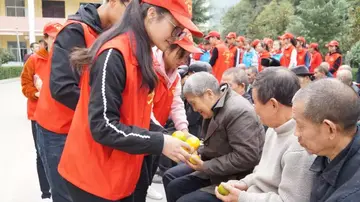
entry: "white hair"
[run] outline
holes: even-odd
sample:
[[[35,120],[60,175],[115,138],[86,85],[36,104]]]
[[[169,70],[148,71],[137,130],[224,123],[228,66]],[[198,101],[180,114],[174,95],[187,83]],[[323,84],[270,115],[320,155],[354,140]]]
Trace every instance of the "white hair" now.
[[[341,69],[343,70],[338,70],[337,72],[337,76],[336,78],[343,82],[343,83],[347,85],[352,86],[352,79],[353,77],[352,72],[347,69]]]
[[[220,88],[219,84],[217,80],[212,74],[205,72],[199,72],[190,76],[186,81],[183,88],[183,94],[190,94],[196,96],[201,96],[209,89],[214,93],[218,95],[219,93],[220,95]]]

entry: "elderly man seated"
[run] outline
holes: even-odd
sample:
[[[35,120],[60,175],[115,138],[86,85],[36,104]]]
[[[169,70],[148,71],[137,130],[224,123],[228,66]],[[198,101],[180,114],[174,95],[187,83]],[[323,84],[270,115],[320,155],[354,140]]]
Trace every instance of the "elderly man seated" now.
[[[296,131],[300,143],[308,152],[318,155],[311,168],[316,174],[311,195],[311,202],[336,201],[353,202],[360,201],[360,133],[357,123],[360,113],[360,105],[359,100],[355,92],[348,86],[335,79],[323,79],[310,84],[308,87],[301,90],[295,95],[293,102],[293,114],[297,124]],[[324,100],[328,104],[323,104]]]
[[[266,202],[307,202],[310,198],[311,187],[314,175],[309,169],[315,157],[311,155],[298,143],[298,138],[294,135],[296,125],[295,121],[292,117],[292,99],[295,94],[300,88],[300,84],[298,79],[294,73],[287,69],[279,67],[270,67],[259,73],[253,85],[253,96],[255,105],[255,109],[262,122],[270,128],[267,131],[262,156],[259,164],[252,173],[239,181],[231,181],[222,184],[230,193],[226,196],[221,195],[215,188],[217,197],[225,202],[253,202],[257,201]]]
[[[353,78],[352,71],[347,69],[348,68],[344,68],[342,69],[337,71],[337,77],[335,77],[346,85],[350,86],[359,96],[360,91],[358,87],[353,83]]]
[[[215,186],[222,181],[226,180],[242,178],[252,171],[259,162],[265,137],[265,132],[256,114],[252,105],[244,98],[236,93],[226,84],[220,86],[217,80],[212,74],[202,72],[191,75],[185,83],[183,90],[184,95],[188,102],[192,105],[193,109],[201,114],[204,119],[202,130],[202,136],[204,139],[204,147],[198,151],[202,159],[196,159],[196,165],[189,162],[170,169],[163,175],[163,180],[168,202],[205,202],[220,201],[215,197],[214,190]]]
[[[221,83],[226,83],[237,93],[245,98],[252,104],[253,104],[253,101],[251,95],[246,92],[249,85],[248,77],[246,71],[242,69],[238,68],[228,68],[223,74],[222,78]]]

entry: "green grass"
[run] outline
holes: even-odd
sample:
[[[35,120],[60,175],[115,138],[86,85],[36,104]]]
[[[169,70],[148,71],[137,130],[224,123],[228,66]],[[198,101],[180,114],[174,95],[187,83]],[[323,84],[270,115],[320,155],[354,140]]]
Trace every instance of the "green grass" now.
[[[14,67],[0,67],[0,80],[12,78],[20,77],[20,75],[22,71],[23,67],[21,66],[16,66]]]

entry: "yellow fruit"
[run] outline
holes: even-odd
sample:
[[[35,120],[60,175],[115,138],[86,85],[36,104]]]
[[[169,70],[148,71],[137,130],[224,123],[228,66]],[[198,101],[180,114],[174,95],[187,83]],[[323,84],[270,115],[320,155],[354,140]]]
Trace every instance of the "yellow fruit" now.
[[[221,195],[225,196],[229,195],[230,192],[226,189],[224,187],[221,183],[218,187],[218,190],[217,190]]]
[[[198,149],[200,145],[200,141],[197,137],[193,136],[192,136],[190,137],[186,140],[186,142],[187,144],[195,150],[196,150]]]
[[[173,137],[177,138],[182,141],[186,141],[187,137],[186,134],[181,131],[176,131],[172,134],[172,138]]]
[[[197,161],[193,159],[196,159],[194,158],[200,159],[200,156],[193,154],[190,158],[189,160],[191,164],[192,162],[193,165],[197,165]]]

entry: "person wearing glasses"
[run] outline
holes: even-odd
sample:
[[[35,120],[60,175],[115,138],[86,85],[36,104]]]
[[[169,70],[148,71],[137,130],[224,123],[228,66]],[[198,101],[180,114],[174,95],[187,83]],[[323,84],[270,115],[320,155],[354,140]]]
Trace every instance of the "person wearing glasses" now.
[[[202,34],[191,20],[192,14],[191,0],[174,0],[170,1],[156,0],[132,0],[127,6],[121,21],[98,37],[90,49],[78,49],[71,54],[72,64],[83,71],[80,83],[80,97],[66,142],[58,170],[67,183],[67,187],[74,202],[83,202],[134,201],[134,194],[139,178],[146,184],[147,178],[140,178],[140,174],[146,171],[144,156],[163,154],[175,161],[186,161],[190,156],[184,149],[191,149],[188,144],[161,132],[150,131],[152,106],[154,98],[154,90],[157,84],[157,77],[153,67],[153,56],[151,47],[155,46],[164,51],[168,49],[172,43],[185,37],[184,28],[189,30],[195,35],[201,38]]]

